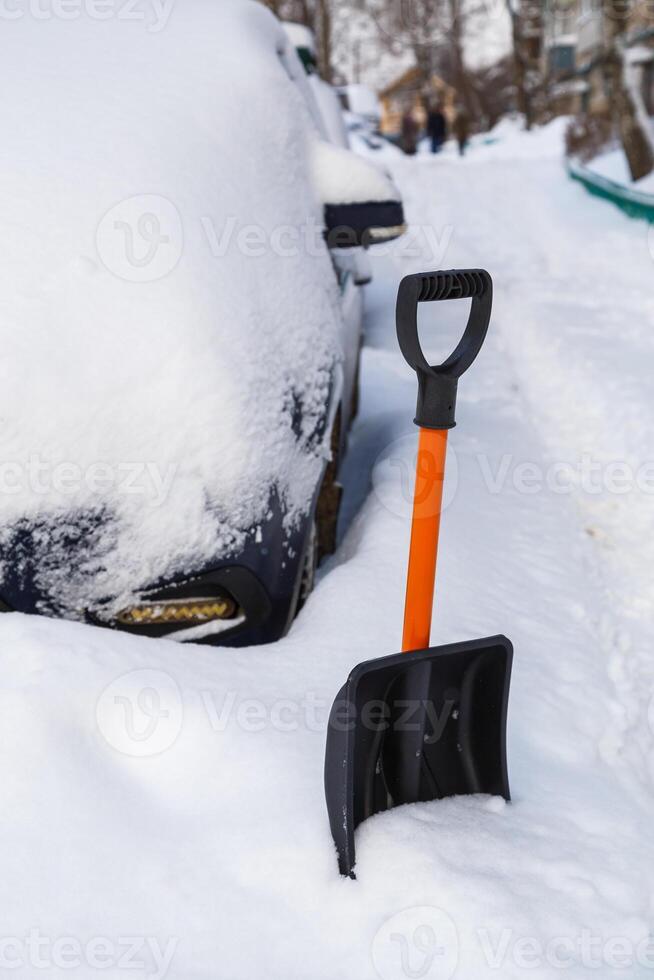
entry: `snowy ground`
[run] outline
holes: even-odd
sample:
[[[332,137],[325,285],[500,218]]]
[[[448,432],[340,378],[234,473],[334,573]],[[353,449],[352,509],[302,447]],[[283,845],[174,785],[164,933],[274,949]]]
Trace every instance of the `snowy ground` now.
[[[0,775],[4,796],[1,831],[2,932],[0,968],[14,964],[13,976],[89,976],[123,977],[130,957],[144,975],[186,980],[382,980],[650,976],[654,970],[654,708],[652,495],[654,491],[654,433],[651,386],[654,308],[648,228],[592,197],[565,176],[551,134],[536,153],[498,142],[460,161],[452,156],[394,161],[393,172],[403,189],[414,236],[376,259],[376,281],[369,291],[361,415],[352,434],[344,540],[288,638],[274,646],[241,651],[186,647],[10,614],[1,618]],[[429,267],[479,266],[490,269],[496,284],[495,313],[487,345],[460,387],[458,427],[451,436],[449,504],[445,513],[433,641],[443,642],[505,632],[516,646],[508,744],[513,803],[470,797],[397,810],[368,821],[358,833],[358,882],[339,879],[324,806],[321,780],[327,707],[355,662],[396,651],[400,641],[414,429],[415,382],[396,348],[392,309],[399,277]],[[465,316],[465,303],[427,309],[423,328],[438,355],[452,346]]]

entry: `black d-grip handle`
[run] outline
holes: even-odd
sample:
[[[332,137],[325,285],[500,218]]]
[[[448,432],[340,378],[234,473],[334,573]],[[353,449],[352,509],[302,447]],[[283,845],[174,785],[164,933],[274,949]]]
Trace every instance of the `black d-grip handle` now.
[[[407,276],[400,282],[396,311],[397,334],[401,350],[407,362],[417,372],[419,388],[415,423],[421,427],[435,429],[448,429],[455,426],[455,411],[458,379],[471,365],[480,351],[488,329],[492,305],[492,279],[487,271],[478,269],[442,271]],[[441,365],[431,366],[424,356],[418,335],[417,312],[418,304],[425,301],[473,298],[469,318],[463,335],[455,350]]]

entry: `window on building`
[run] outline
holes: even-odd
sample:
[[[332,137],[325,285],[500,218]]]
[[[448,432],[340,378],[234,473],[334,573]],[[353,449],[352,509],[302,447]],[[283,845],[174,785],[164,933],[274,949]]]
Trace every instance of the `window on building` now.
[[[575,69],[575,47],[572,45],[554,45],[549,50],[549,67],[551,72],[555,74],[561,74],[571,72]]]

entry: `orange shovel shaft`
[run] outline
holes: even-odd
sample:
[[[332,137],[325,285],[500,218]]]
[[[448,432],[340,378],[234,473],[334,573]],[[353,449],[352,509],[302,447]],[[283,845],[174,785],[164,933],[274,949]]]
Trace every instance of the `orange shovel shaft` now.
[[[402,651],[407,652],[429,648],[432,614],[447,443],[448,430],[437,430],[421,428],[418,449],[405,608]]]

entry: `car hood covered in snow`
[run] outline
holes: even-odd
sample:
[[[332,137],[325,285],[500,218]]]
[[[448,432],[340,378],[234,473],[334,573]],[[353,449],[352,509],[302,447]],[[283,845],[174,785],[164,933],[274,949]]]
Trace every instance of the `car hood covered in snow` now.
[[[262,6],[242,0],[186,0],[173,8],[165,26],[147,16],[122,18],[117,7],[102,21],[82,12],[76,20],[36,19],[28,13],[7,24],[2,63],[0,231],[0,447],[0,517],[3,576],[21,574],[21,556],[30,551],[39,591],[51,598],[43,610],[78,615],[111,594],[118,604],[149,582],[196,570],[214,556],[234,553],[268,517],[271,495],[277,496],[290,523],[306,510],[325,458],[324,414],[339,353],[339,308],[335,283],[320,232],[322,210],[310,184],[310,145],[315,132],[301,89],[302,69],[279,24]]]

